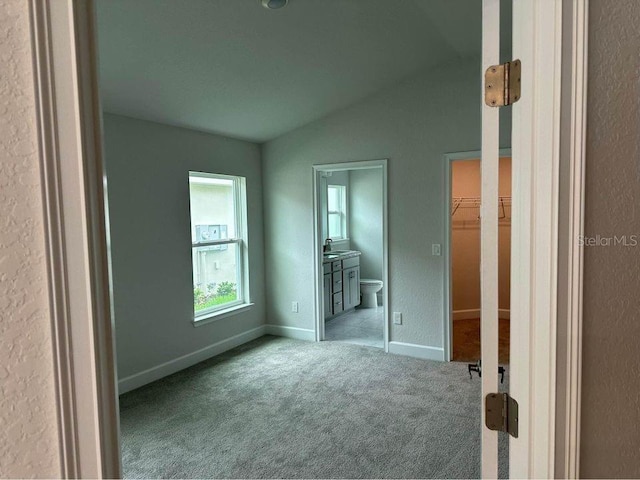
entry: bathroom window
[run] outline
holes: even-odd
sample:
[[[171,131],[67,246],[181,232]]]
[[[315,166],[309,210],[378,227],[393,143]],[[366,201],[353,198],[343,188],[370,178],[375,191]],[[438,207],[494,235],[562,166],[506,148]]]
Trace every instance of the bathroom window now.
[[[239,308],[249,303],[247,271],[248,267],[246,218],[246,197],[245,178],[235,176],[219,175],[197,172],[189,172],[190,213],[191,225],[194,311],[194,322],[225,313],[235,307]]]
[[[347,210],[346,187],[342,185],[328,185],[328,237],[335,241],[348,238],[347,229]]]

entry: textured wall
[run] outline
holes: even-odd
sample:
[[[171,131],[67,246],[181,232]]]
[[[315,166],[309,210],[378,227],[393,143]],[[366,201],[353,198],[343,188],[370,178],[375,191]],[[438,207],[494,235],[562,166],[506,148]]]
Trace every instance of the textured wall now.
[[[161,365],[262,325],[265,319],[261,165],[259,145],[252,143],[186,129],[108,114],[104,118],[104,138],[107,171],[113,280],[113,292],[118,370],[119,380]],[[251,309],[195,328],[193,324],[193,297],[188,174],[190,170],[246,177],[249,250]]]
[[[640,356],[638,346],[640,339],[640,246],[587,246],[585,253],[583,382],[582,417],[581,472],[582,477],[640,477]],[[640,28],[640,3],[636,0],[591,0],[590,11],[588,125],[585,234],[591,237],[598,235],[602,237],[640,235]]]
[[[0,152],[0,447],[0,477],[58,477],[60,473],[52,362],[51,329],[49,322],[40,180],[35,123],[35,110],[30,43],[28,2],[21,0],[0,0]]]
[[[356,170],[350,171],[349,184],[349,213],[351,248],[362,252],[360,259],[360,273],[362,279],[383,279],[383,188],[383,181],[382,168]],[[382,299],[382,290],[378,295]]]
[[[389,232],[389,299],[391,310],[403,313],[403,325],[391,325],[390,340],[438,348],[443,348],[443,275],[445,248],[442,256],[431,256],[431,243],[444,243],[444,153],[480,149],[480,107],[478,63],[472,61],[445,65],[435,70],[422,71],[400,83],[349,107],[264,144],[263,153],[266,267],[270,280],[267,286],[267,323],[310,329],[314,328],[312,165],[388,158]],[[503,115],[502,146],[510,147],[509,115]],[[291,301],[300,301],[299,313],[291,313]]]

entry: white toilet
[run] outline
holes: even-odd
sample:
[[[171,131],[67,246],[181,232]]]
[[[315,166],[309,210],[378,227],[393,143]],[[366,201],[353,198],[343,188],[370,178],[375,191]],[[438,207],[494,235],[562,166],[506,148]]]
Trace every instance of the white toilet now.
[[[362,299],[360,307],[363,308],[375,308],[378,306],[377,297],[377,292],[381,290],[383,286],[383,282],[381,280],[369,279],[361,279],[360,284]]]

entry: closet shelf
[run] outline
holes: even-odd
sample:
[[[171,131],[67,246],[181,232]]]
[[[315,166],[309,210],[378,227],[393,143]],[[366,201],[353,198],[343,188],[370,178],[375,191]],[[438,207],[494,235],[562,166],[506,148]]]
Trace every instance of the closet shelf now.
[[[480,209],[481,201],[480,197],[453,197],[451,204],[451,216],[453,217],[459,209],[474,209],[472,208]],[[510,196],[498,196],[498,203],[501,210],[500,214],[500,218],[507,218],[506,207],[511,207],[512,197]]]

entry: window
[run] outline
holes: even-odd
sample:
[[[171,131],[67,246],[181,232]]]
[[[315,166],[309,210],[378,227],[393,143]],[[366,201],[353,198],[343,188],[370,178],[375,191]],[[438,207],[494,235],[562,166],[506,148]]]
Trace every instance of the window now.
[[[347,232],[347,210],[346,187],[342,185],[328,185],[328,236],[333,240],[345,239],[348,237]]]
[[[249,304],[248,285],[248,271],[246,221],[246,195],[244,178],[195,172],[189,172],[190,213],[192,246],[194,318],[197,321],[233,307]]]

